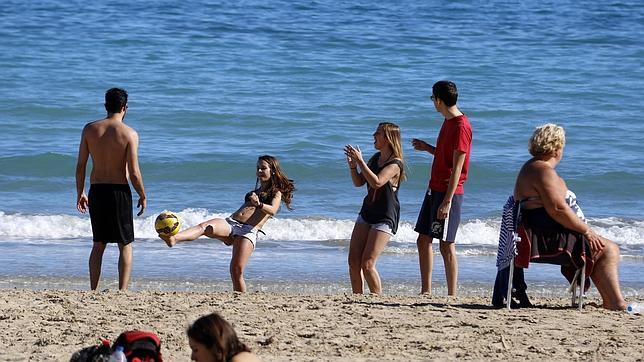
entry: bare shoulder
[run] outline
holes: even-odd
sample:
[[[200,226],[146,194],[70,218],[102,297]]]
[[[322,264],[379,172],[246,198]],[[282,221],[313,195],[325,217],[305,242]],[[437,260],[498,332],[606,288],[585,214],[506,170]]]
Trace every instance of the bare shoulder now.
[[[121,130],[125,132],[137,134],[134,128],[123,122],[116,122],[115,125]]]
[[[554,168],[549,166],[542,162],[539,163],[539,164],[535,166],[535,172],[537,176],[542,178],[545,179],[549,179],[554,178],[559,179],[559,177],[555,169]]]
[[[531,177],[541,177],[545,176],[556,175],[556,171],[545,163],[537,160],[528,160],[523,166],[519,174],[524,174]]]
[[[83,129],[83,133],[97,129],[107,120],[104,119],[99,119],[101,120],[97,120],[86,123]]]
[[[121,128],[121,132],[130,140],[138,140],[138,134],[136,130],[128,125],[123,123],[120,123],[119,127]]]
[[[237,354],[230,360],[233,362],[258,362],[261,360],[251,352],[242,352]]]
[[[566,188],[565,183],[553,167],[542,161],[537,160],[533,162],[529,162],[524,166],[525,170],[522,170],[517,181],[517,185],[524,191],[528,190],[526,188],[535,190],[540,195],[552,192],[547,190],[561,190]],[[528,193],[523,196],[532,196]]]
[[[398,170],[402,169],[402,164],[405,162],[401,159],[399,158],[395,158],[390,161],[388,165],[383,168],[383,170],[385,169],[389,169],[393,170],[394,169]],[[394,161],[399,161],[397,162]]]
[[[550,167],[543,162],[533,159],[531,159],[525,163],[520,170],[515,183],[514,195],[515,199],[522,199],[530,197],[534,197],[540,194],[539,190],[544,183],[547,183],[554,175],[556,178],[556,172]]]

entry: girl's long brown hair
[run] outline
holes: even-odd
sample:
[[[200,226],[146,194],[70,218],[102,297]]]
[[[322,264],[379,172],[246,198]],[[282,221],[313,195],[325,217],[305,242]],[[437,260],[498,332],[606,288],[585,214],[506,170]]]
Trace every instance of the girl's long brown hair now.
[[[242,352],[250,352],[249,348],[239,340],[232,326],[222,317],[216,313],[212,313],[199,318],[188,327],[187,332],[188,337],[197,342],[207,347],[212,354],[216,361],[222,361],[220,362],[230,361],[232,357]]]
[[[400,128],[397,124],[389,122],[382,122],[378,124],[382,129],[387,140],[392,150],[393,157],[402,160],[404,165],[403,151],[401,139],[401,133]],[[405,167],[403,165],[400,172],[399,182],[405,181],[406,177]]]
[[[269,155],[263,155],[258,158],[258,161],[264,161],[269,164],[271,171],[271,175],[270,180],[267,184],[257,185],[260,190],[259,195],[260,199],[268,201],[271,200],[278,191],[282,194],[281,198],[283,202],[289,210],[293,209],[291,205],[293,194],[295,190],[294,181],[288,178],[284,171],[282,169],[277,158]]]

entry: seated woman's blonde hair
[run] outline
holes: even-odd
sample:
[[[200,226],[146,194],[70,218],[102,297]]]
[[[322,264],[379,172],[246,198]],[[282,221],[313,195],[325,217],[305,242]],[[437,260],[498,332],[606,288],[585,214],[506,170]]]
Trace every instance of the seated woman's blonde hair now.
[[[563,128],[555,124],[549,123],[536,128],[532,136],[529,141],[529,151],[532,156],[537,157],[550,155],[554,154],[557,150],[563,149],[565,142],[565,132]]]

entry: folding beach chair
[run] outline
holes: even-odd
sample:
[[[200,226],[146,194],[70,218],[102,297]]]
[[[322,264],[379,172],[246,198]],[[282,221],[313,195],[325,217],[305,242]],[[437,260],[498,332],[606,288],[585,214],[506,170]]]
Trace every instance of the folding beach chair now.
[[[513,284],[514,280],[516,256],[520,256],[527,264],[530,259],[531,247],[519,247],[522,240],[528,241],[527,235],[520,223],[521,219],[521,213],[520,204],[514,200],[513,196],[510,196],[504,205],[501,224],[498,250],[497,255],[497,265],[498,271],[492,301],[493,305],[500,307],[503,299],[503,294],[505,294],[506,309],[511,310]],[[581,311],[583,305],[583,301],[586,275],[586,246],[583,242],[581,252],[583,264],[576,271],[570,285],[569,290],[572,294],[571,303],[573,307],[577,305]],[[572,264],[571,258],[559,258],[551,260],[547,259],[542,260],[536,259],[531,261],[537,263],[546,263],[566,266]],[[506,269],[509,269],[506,286],[506,279],[503,279],[503,274]],[[525,282],[521,279],[519,283],[523,287],[522,293],[525,289]],[[578,297],[576,289],[579,284],[580,290]],[[524,275],[520,272],[519,276]]]
[[[568,290],[571,294],[571,305],[573,308],[576,304],[580,312],[583,307],[583,303],[585,283],[585,274],[586,262],[584,257],[583,265],[577,269],[569,287]],[[509,268],[508,284],[506,300],[506,306],[509,311],[511,308],[511,297],[515,264],[515,256],[512,256]],[[577,297],[577,286],[579,286],[579,294]]]

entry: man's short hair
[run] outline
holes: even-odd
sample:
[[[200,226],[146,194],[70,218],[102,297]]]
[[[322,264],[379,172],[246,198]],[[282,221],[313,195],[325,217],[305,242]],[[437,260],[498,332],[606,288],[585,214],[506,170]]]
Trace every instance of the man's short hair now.
[[[450,107],[456,105],[458,96],[458,92],[455,83],[447,80],[442,80],[437,82],[433,85],[432,90],[433,96],[440,99],[446,106]]]
[[[119,113],[122,109],[122,108],[126,106],[128,101],[128,94],[126,90],[119,88],[110,88],[105,94],[105,107],[107,112],[111,114],[112,113]]]

